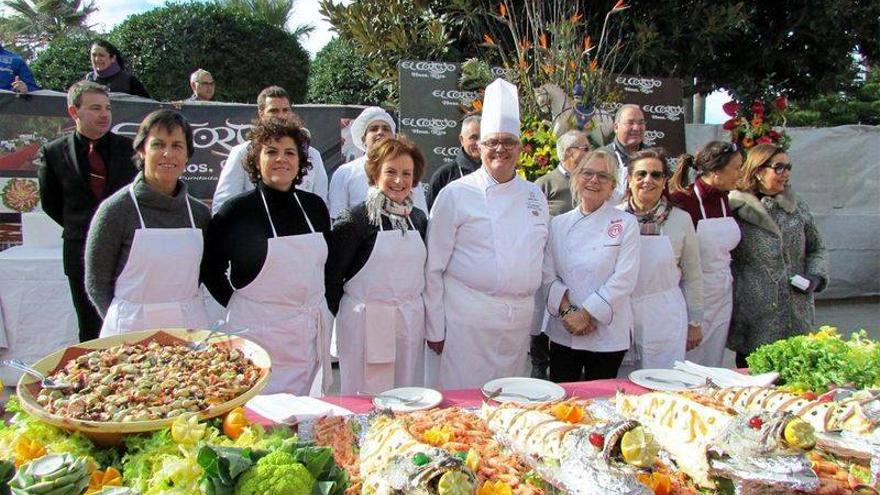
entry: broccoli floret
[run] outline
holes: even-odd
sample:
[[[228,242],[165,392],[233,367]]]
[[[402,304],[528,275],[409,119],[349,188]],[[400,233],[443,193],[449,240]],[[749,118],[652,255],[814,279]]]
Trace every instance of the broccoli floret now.
[[[236,495],[311,495],[315,480],[306,468],[295,460],[294,456],[286,452],[278,450],[271,453],[262,458],[239,478],[235,491]]]

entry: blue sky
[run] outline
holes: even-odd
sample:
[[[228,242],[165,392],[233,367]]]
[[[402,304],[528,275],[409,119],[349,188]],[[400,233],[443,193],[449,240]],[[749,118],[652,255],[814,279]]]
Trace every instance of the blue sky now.
[[[315,31],[301,40],[304,47],[313,57],[334,35],[330,25],[319,13],[318,0],[298,0],[295,4],[292,19],[293,24],[311,23],[316,27]],[[164,4],[166,0],[96,0],[95,4],[99,10],[91,19],[99,29],[108,30],[130,15],[147,11]],[[723,123],[727,117],[720,108],[729,98],[725,92],[716,92],[708,96],[706,107],[707,111],[706,118],[706,123]]]

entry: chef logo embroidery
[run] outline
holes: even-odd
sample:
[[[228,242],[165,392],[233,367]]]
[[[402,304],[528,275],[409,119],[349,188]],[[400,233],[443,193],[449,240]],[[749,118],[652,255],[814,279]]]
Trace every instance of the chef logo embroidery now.
[[[607,235],[611,238],[617,238],[621,234],[623,230],[623,226],[622,219],[613,220],[607,231]]]
[[[529,197],[527,201],[527,207],[531,212],[532,216],[539,216],[541,208],[542,203],[540,199],[536,195],[534,192],[530,192]]]

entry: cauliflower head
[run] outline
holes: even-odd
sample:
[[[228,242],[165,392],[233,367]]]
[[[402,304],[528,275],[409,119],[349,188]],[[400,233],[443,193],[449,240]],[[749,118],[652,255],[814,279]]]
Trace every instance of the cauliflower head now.
[[[236,495],[310,495],[316,482],[305,466],[296,461],[292,454],[279,450],[271,453],[262,458],[239,478],[235,491]]]

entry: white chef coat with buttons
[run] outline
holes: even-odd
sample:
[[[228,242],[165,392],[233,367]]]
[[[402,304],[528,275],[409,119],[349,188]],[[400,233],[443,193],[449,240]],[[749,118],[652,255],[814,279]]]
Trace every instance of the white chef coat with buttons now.
[[[546,307],[551,316],[547,332],[551,341],[574,349],[601,352],[621,351],[629,348],[633,321],[631,295],[636,285],[640,262],[640,233],[637,219],[630,214],[616,209],[609,200],[593,212],[585,215],[579,207],[551,219],[550,236],[545,253],[543,269],[542,296],[546,296]],[[557,315],[562,298],[567,290],[570,304],[586,309],[595,320],[597,330],[584,336],[573,336],[564,327]],[[537,307],[535,318],[539,323],[544,307]]]

